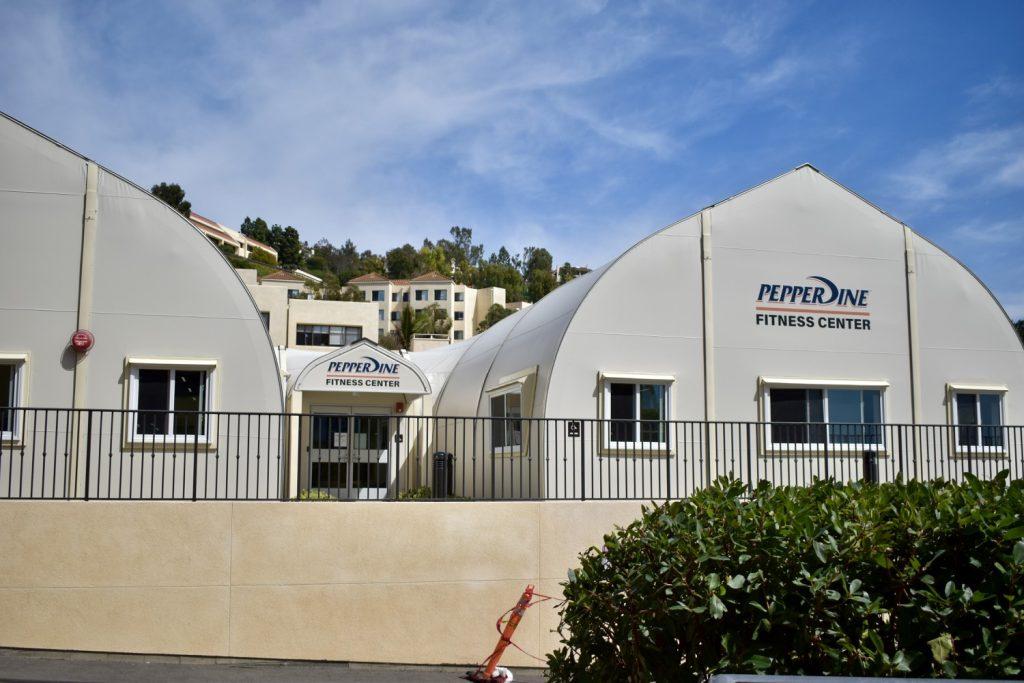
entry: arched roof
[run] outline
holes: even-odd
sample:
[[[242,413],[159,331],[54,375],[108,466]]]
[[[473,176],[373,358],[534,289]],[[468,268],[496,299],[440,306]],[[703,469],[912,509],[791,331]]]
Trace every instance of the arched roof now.
[[[276,355],[255,302],[233,267],[197,226],[143,188],[0,111],[0,213],[3,217],[6,249],[0,249],[0,300],[1,309],[29,311],[38,319],[31,324],[15,324],[9,316],[0,344],[41,349],[40,330],[60,329],[60,338],[74,329],[82,285],[78,272],[85,263],[92,282],[86,321],[97,338],[87,362],[104,368],[104,374],[93,372],[83,398],[94,408],[120,407],[123,392],[108,368],[121,367],[129,356],[212,359],[218,362],[218,409],[229,410],[279,411],[284,407]],[[93,247],[82,257],[83,201],[93,177],[96,202]],[[37,363],[34,374],[40,386],[57,386],[62,380]],[[64,401],[54,393],[32,392],[43,401]],[[38,285],[42,265],[47,267],[45,288]]]
[[[503,379],[532,368],[536,373],[536,387],[532,402],[534,415],[544,415],[549,383],[567,332],[572,325],[577,312],[609,271],[637,267],[643,269],[645,264],[625,265],[631,262],[630,256],[639,252],[653,238],[665,236],[700,237],[699,217],[701,212],[697,212],[645,237],[607,264],[558,288],[532,306],[505,319],[493,327],[463,343],[411,356],[419,363],[421,358],[435,368],[435,392],[438,381],[443,383],[434,412],[439,415],[473,415],[481,412],[487,390],[501,384]],[[780,181],[791,176],[799,183],[801,178],[820,178],[871,210],[877,211],[895,223],[897,228],[904,224],[810,165],[805,164],[707,207],[716,209],[767,186],[784,185]],[[961,263],[916,233],[910,233],[933,253],[940,253],[960,267],[981,288],[1007,321],[1006,312],[985,285]],[[677,264],[681,268],[699,269],[699,261]],[[615,311],[603,310],[602,315],[615,316]],[[622,277],[615,277],[617,287]]]

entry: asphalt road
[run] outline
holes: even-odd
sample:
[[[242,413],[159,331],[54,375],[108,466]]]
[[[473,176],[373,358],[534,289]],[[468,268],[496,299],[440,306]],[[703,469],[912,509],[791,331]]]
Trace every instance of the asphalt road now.
[[[270,683],[300,681],[307,683],[369,683],[402,682],[427,683],[458,682],[466,667],[415,667],[258,660],[219,660],[199,658],[153,657],[31,651],[0,649],[0,682],[43,683],[123,683],[141,681],[156,683],[174,683],[187,681],[248,682]],[[540,683],[545,679],[539,670],[514,670],[515,682]]]

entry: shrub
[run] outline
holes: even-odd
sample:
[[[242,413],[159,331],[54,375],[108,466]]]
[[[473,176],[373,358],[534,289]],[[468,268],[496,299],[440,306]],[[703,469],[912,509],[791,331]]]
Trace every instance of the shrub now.
[[[304,489],[300,491],[299,500],[336,500],[334,497],[325,491],[318,489]]]
[[[814,675],[1008,677],[1019,674],[1024,656],[1024,517],[1024,482],[1007,483],[1005,472],[993,481],[906,483],[861,486],[822,481],[805,488],[773,488],[764,483],[751,493],[738,482],[722,480],[688,500],[645,508],[641,519],[605,537],[603,549],[592,548],[580,555],[580,569],[569,572],[559,630],[563,646],[548,657],[553,680],[699,681],[714,673]]]
[[[430,500],[433,496],[433,489],[429,486],[421,486],[419,487],[413,488],[401,491],[398,496],[398,500],[402,501],[411,500]]]
[[[249,260],[268,265],[277,265],[277,258],[268,252],[257,247],[253,247],[250,252]]]

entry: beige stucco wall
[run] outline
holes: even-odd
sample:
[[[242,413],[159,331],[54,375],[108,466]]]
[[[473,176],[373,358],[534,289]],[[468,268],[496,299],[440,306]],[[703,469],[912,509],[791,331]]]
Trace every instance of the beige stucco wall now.
[[[269,331],[273,345],[278,347],[287,345],[288,317],[288,308],[289,302],[287,289],[280,287],[269,287],[246,283],[257,305],[261,312],[268,312],[270,316]]]
[[[0,502],[0,646],[121,652],[431,664],[475,664],[497,641],[493,622],[514,603],[527,583],[534,583],[540,592],[555,595],[580,549],[600,543],[603,533],[638,516],[639,502],[369,503]],[[557,614],[550,601],[530,609],[514,638],[527,652],[542,653],[556,647]],[[516,667],[538,664],[511,648],[503,661]]]
[[[362,336],[375,342],[379,339],[378,307],[376,303],[307,299],[292,299],[288,302],[290,307],[288,317],[288,347],[295,347],[297,324],[308,324],[357,326],[362,328]],[[301,347],[310,350],[333,350],[333,347]]]

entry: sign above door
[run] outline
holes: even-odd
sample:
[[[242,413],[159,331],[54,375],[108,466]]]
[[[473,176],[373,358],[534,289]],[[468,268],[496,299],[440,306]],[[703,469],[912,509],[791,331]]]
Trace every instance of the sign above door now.
[[[301,371],[292,384],[291,389],[297,391],[395,393],[421,395],[430,393],[430,385],[425,375],[416,365],[407,359],[368,340],[364,339],[347,346],[326,354],[312,361]]]

